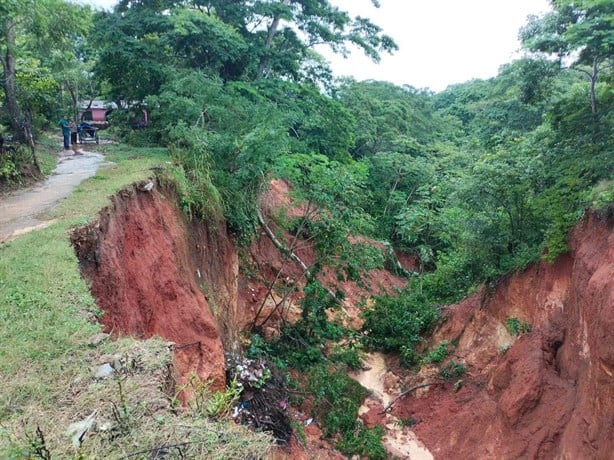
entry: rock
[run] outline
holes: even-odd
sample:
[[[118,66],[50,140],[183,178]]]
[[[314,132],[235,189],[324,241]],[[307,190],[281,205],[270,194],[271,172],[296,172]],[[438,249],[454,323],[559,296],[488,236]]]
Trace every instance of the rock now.
[[[110,334],[106,333],[100,333],[96,334],[90,338],[89,345],[93,347],[96,347],[106,340],[110,337]]]
[[[400,380],[398,376],[391,372],[387,372],[384,377],[383,382],[383,386],[385,391],[389,393],[394,390],[398,389],[399,380]]]
[[[99,379],[104,379],[109,377],[113,374],[114,370],[112,366],[108,363],[106,363],[98,367],[95,373],[94,378]]]
[[[372,407],[366,412],[360,415],[360,418],[364,423],[367,428],[371,428],[375,426],[384,426],[385,415],[383,412],[383,406],[380,402]]]
[[[141,184],[138,189],[144,192],[149,192],[152,190],[153,190],[155,184],[154,184],[153,180],[149,179],[147,183]]]

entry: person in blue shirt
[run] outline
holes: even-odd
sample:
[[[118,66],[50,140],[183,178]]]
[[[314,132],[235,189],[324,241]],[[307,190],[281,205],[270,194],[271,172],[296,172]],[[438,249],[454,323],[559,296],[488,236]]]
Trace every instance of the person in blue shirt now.
[[[64,147],[65,151],[70,149],[70,141],[71,131],[70,124],[68,120],[66,115],[63,115],[59,123],[60,128],[61,127],[62,131]]]

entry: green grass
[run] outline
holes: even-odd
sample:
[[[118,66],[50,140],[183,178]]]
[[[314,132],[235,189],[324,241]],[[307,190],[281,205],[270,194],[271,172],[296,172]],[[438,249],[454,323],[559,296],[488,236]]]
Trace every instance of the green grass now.
[[[98,210],[109,203],[109,196],[133,181],[147,177],[151,167],[168,159],[162,149],[137,151],[116,147],[108,157],[114,164],[104,168],[93,178],[82,183],[75,192],[49,214],[59,221],[50,227],[24,235],[13,241],[0,246],[0,373],[1,419],[32,397],[45,404],[52,400],[58,389],[73,372],[65,372],[82,364],[74,350],[84,346],[88,339],[101,328],[87,320],[97,309],[85,282],[80,276],[77,260],[68,238],[69,229],[96,218]]]
[[[105,154],[105,160],[112,163],[98,170],[97,174],[77,187],[72,195],[62,202],[54,211],[48,215],[52,218],[59,218],[74,226],[86,223],[94,217],[100,209],[109,204],[109,196],[114,194],[126,185],[136,181],[145,179],[153,174],[152,167],[163,165],[170,161],[167,150],[163,148],[135,148],[120,144],[112,144],[107,146],[100,146],[95,150]]]
[[[157,412],[146,406],[148,397],[163,401],[159,388],[163,382],[159,370],[153,365],[144,381],[153,382],[147,395],[139,394],[142,383],[125,384],[126,399],[134,409],[128,431],[117,437],[99,433],[79,451],[72,447],[64,433],[70,423],[80,420],[97,408],[101,417],[112,419],[112,403],[119,405],[117,386],[113,379],[99,383],[92,379],[92,371],[104,357],[122,354],[127,345],[124,341],[111,341],[96,347],[89,347],[90,338],[102,330],[95,320],[100,313],[79,271],[78,262],[69,241],[70,229],[96,219],[99,210],[110,203],[109,197],[134,181],[144,179],[152,174],[151,168],[170,160],[165,149],[133,148],[119,145],[101,147],[111,165],[101,168],[95,176],[85,181],[49,215],[57,222],[47,228],[29,233],[0,246],[0,458],[37,457],[32,448],[36,427],[40,426],[53,458],[117,458],[125,454],[165,443],[165,435],[174,431],[173,440],[179,443],[189,441],[174,424],[208,426],[209,431],[201,446],[196,442],[193,448],[216,450],[216,439],[223,430],[190,413],[175,415],[162,403],[156,403]],[[227,433],[223,437],[249,444],[260,442],[258,449],[263,452],[269,448],[270,440],[267,436],[248,442],[250,434]],[[235,458],[231,447],[228,454],[219,458]]]

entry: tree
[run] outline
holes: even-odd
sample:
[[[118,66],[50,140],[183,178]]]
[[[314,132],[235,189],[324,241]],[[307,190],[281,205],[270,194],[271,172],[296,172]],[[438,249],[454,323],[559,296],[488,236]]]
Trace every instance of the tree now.
[[[352,19],[347,13],[331,5],[328,0],[238,0],[230,2],[225,0],[197,0],[189,2],[174,0],[148,2],[128,0],[121,0],[114,13],[101,13],[97,26],[99,40],[105,44],[95,71],[112,84],[114,97],[130,94],[131,98],[141,99],[148,94],[155,94],[166,81],[173,68],[189,68],[201,70],[228,81],[244,80],[255,81],[261,79],[279,77],[295,81],[331,77],[313,49],[316,45],[325,44],[337,52],[347,53],[347,44],[354,44],[376,61],[380,52],[393,52],[397,47],[393,40],[367,19],[358,17]]]
[[[90,10],[61,0],[7,0],[0,3],[0,60],[2,66],[4,97],[10,126],[17,140],[28,145],[32,151],[32,161],[38,170],[38,164],[34,149],[34,135],[32,125],[33,111],[40,102],[40,90],[49,87],[49,80],[39,72],[30,73],[26,72],[20,78],[19,71],[19,59],[22,58],[22,62],[29,62],[24,58],[48,55],[53,49],[66,49],[72,46],[71,38],[76,34],[87,32],[88,16],[81,13]],[[19,89],[20,80],[25,84],[32,85]],[[30,90],[35,90],[33,95]]]
[[[108,96],[120,106],[123,101],[143,101],[147,95],[156,95],[173,74],[176,60],[170,47],[164,42],[171,29],[171,18],[155,8],[159,2],[144,3],[145,7],[137,2],[120,2],[114,13],[102,12],[95,15],[95,26],[92,37],[99,47],[98,57],[93,70],[98,79],[108,82],[110,90]]]
[[[609,0],[552,0],[554,11],[541,18],[532,17],[527,25],[519,33],[524,46],[529,50],[556,55],[561,63],[565,56],[573,60],[570,67],[588,76],[590,84],[590,90],[591,112],[596,115],[598,111],[596,87],[599,79],[599,72],[606,67],[611,67],[614,50],[614,29],[612,25],[612,18],[614,14],[614,3]]]
[[[424,145],[435,138],[440,127],[439,122],[434,116],[429,94],[425,91],[417,90],[409,86],[399,87],[387,82],[378,82],[372,81],[360,82],[348,81],[335,90],[335,96],[356,119],[355,135],[356,145],[351,154],[356,158],[368,157],[378,152],[397,152],[416,155],[424,150]]]

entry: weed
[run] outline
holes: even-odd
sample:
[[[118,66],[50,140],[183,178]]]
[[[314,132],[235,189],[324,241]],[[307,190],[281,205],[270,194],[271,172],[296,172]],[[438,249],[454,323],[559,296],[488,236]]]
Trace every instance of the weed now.
[[[48,448],[45,438],[40,426],[37,426],[36,430],[34,434],[28,434],[26,430],[26,438],[28,442],[29,446],[30,456],[33,458],[37,458],[43,460],[51,460],[52,458],[51,453]]]
[[[399,425],[402,427],[411,427],[415,426],[418,422],[418,420],[411,416],[403,419],[401,419],[399,421]]]
[[[442,362],[449,354],[452,346],[451,342],[447,340],[444,340],[439,343],[439,345],[426,355],[421,361],[422,364],[437,364]]]
[[[530,323],[524,322],[519,319],[515,317],[509,317],[506,322],[507,329],[510,334],[514,336],[520,335],[522,334],[531,332],[532,328]]]
[[[349,434],[345,432],[336,446],[340,451],[350,456],[357,455],[361,457],[365,457],[371,460],[387,459],[387,453],[382,442],[384,431],[382,427],[378,426],[371,428],[366,428],[362,423],[357,422],[354,431]]]
[[[464,364],[460,362],[454,360],[450,360],[449,362],[440,368],[439,375],[443,378],[447,380],[451,380],[463,376],[466,372],[466,368]]]
[[[214,392],[209,398],[206,405],[206,414],[211,417],[218,418],[223,416],[229,414],[233,406],[240,398],[242,390],[242,386],[238,383],[236,379],[233,379],[225,392]]]
[[[303,424],[299,422],[294,419],[290,419],[290,423],[293,431],[296,435],[303,445],[305,445],[307,441]]]
[[[211,390],[212,381],[203,381],[192,373],[190,375],[187,383],[179,388],[177,393],[172,401],[172,406],[177,408],[180,404],[180,395],[187,391],[193,394],[189,402],[190,408],[197,413],[215,418],[219,418],[228,415],[235,404],[240,398],[243,387],[236,379],[231,380],[225,392],[215,392]]]
[[[7,154],[4,155],[0,154],[0,181],[9,181],[15,179],[19,176],[19,172],[17,166],[12,158]]]
[[[357,370],[361,368],[362,364],[362,355],[360,343],[352,340],[351,342],[342,346],[335,346],[330,355],[330,359],[334,362],[345,364],[350,370]]]
[[[113,402],[112,405],[113,406],[112,410],[113,416],[122,435],[126,435],[130,430],[130,417],[131,409],[128,405],[126,401],[126,397],[122,385],[122,378],[120,377],[116,379],[118,387],[118,392],[119,406]]]
[[[415,365],[419,362],[419,356],[415,349],[415,344],[408,345],[402,345],[399,350],[400,359],[400,363],[404,366],[409,367]]]

